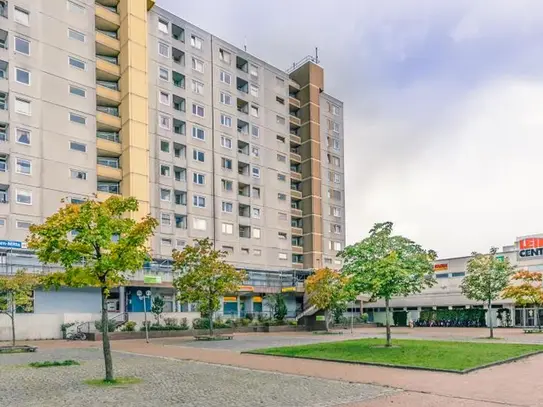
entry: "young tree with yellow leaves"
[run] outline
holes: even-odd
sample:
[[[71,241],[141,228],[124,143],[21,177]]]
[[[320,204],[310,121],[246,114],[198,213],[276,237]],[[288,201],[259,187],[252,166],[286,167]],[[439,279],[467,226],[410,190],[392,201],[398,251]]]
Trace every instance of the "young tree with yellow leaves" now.
[[[514,274],[509,285],[504,290],[502,294],[503,298],[513,299],[516,305],[523,306],[535,306],[535,314],[537,321],[538,328],[541,332],[541,320],[539,314],[539,310],[543,305],[543,275],[539,272],[533,272],[522,270]]]
[[[111,288],[127,283],[127,277],[143,267],[145,261],[150,259],[148,248],[148,242],[157,224],[157,220],[148,215],[138,222],[129,216],[138,210],[138,201],[132,197],[125,198],[118,196],[113,196],[102,202],[90,199],[81,204],[67,204],[48,218],[42,225],[31,225],[28,241],[29,248],[36,250],[39,259],[44,263],[60,264],[66,271],[47,274],[42,277],[41,282],[45,288],[66,286],[73,287],[100,287],[102,302],[101,307],[102,337],[105,366],[105,382],[114,382],[112,359],[108,331],[108,319],[107,300]]]

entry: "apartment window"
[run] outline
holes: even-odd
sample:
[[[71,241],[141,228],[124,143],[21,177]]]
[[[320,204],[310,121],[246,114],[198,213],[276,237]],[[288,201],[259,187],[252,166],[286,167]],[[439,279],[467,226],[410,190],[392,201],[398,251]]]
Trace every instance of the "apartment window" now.
[[[159,54],[165,57],[169,58],[170,54],[170,48],[168,44],[161,42],[159,42],[158,45],[158,50]]]
[[[204,62],[198,59],[194,58],[192,58],[192,69],[198,72],[203,73],[204,71]]]
[[[230,85],[231,83],[231,74],[224,71],[220,71],[220,81],[226,84]]]
[[[197,195],[194,195],[193,198],[193,205],[194,207],[205,208],[206,206],[206,201],[205,197]]]
[[[233,189],[233,181],[229,180],[221,179],[221,181],[222,189],[226,191],[232,191]]]
[[[194,184],[203,185],[205,184],[205,175],[203,174],[197,173],[193,173],[193,182]]]
[[[160,91],[160,94],[159,99],[161,104],[168,105],[169,107],[170,103],[170,94],[162,91]]]
[[[166,201],[170,202],[171,200],[171,190],[169,189],[161,188],[160,191],[160,195],[161,201]]]
[[[25,221],[16,221],[16,228],[19,229],[23,229],[27,230],[30,228],[31,224],[31,222]]]
[[[329,140],[329,144],[334,150],[339,151],[340,149],[340,140],[336,138],[329,137],[328,140]]]
[[[336,200],[341,200],[341,191],[336,190],[332,189],[329,189],[328,192],[328,198]]]
[[[21,54],[30,55],[30,41],[24,39],[20,37],[16,37],[14,38],[15,50]]]
[[[285,201],[286,199],[286,194],[280,193],[278,193],[278,199],[282,201]]]
[[[227,64],[230,64],[231,60],[231,54],[223,49],[219,49],[219,56],[220,60]]]
[[[171,129],[171,124],[170,117],[163,115],[159,115],[159,126],[164,129],[169,130]]]
[[[250,94],[255,97],[258,97],[259,95],[259,87],[255,85],[251,84],[250,87]]]
[[[259,115],[259,107],[254,105],[251,105],[250,112],[251,110],[251,115],[255,117],[258,117]]]
[[[252,176],[255,178],[260,178],[260,168],[258,167],[253,166],[252,169]]]
[[[333,216],[337,217],[341,217],[341,208],[333,206],[330,206],[330,215]]]
[[[4,227],[6,222],[6,219],[4,218],[0,218],[0,227]]]
[[[195,161],[204,162],[205,160],[205,153],[202,151],[194,149],[193,152],[193,158]]]
[[[186,242],[182,240],[178,239],[176,241],[176,247],[178,248],[182,248],[186,246]]]
[[[169,24],[168,22],[164,20],[159,18],[158,21],[158,30],[163,33],[166,34],[170,33],[169,32]]]
[[[260,191],[261,193],[260,188],[256,187],[252,187],[252,197],[256,199],[260,199],[261,196]]]
[[[252,230],[253,234],[253,238],[258,239],[262,238],[261,237],[261,229],[259,228],[254,228],[253,226]]]
[[[288,258],[287,254],[285,253],[278,253],[278,259],[281,260],[287,260]]]
[[[284,99],[277,96],[276,99],[276,100],[280,105],[284,105],[285,104],[285,100]]]
[[[228,213],[232,213],[233,211],[233,204],[234,203],[230,202],[223,201],[222,204],[222,212]]]
[[[220,102],[226,105],[231,105],[232,103],[232,98],[230,94],[223,92],[221,92],[220,95]]]
[[[160,148],[162,152],[170,153],[170,143],[168,141],[162,140],[160,142]]]
[[[334,164],[332,165],[337,166],[339,167],[341,163],[340,158],[329,154],[327,154],[327,159],[329,164]]]
[[[159,78],[163,80],[168,81],[169,79],[169,71],[168,69],[163,67],[159,67]]]
[[[282,182],[286,182],[286,175],[278,173],[277,175],[277,179]]]
[[[227,253],[228,254],[232,254],[234,252],[234,248],[231,246],[222,246],[223,251]]]
[[[276,123],[283,126],[285,125],[285,118],[281,116],[277,115],[276,116]]]
[[[284,144],[285,142],[286,144],[286,140],[284,136],[278,135],[276,137],[277,141]]]
[[[78,124],[82,124],[85,125],[86,123],[86,118],[83,116],[73,113],[70,112],[69,117],[70,121]]]
[[[252,146],[251,149],[251,154],[255,157],[259,157],[259,148],[255,146]]]
[[[324,258],[325,265],[326,264],[332,264],[332,259],[330,258]]]
[[[207,222],[205,219],[193,218],[193,228],[196,230],[206,230],[207,228]]]
[[[201,82],[196,80],[192,80],[192,91],[197,94],[203,94],[204,92],[204,84]]]
[[[222,168],[229,170],[232,170],[233,165],[231,159],[226,158],[222,157],[224,158],[221,158],[221,164]]]
[[[27,190],[23,190],[17,189],[16,192],[16,202],[20,204],[31,205],[32,205],[32,192]]]
[[[194,126],[192,129],[192,137],[199,140],[204,141],[205,139],[205,130],[201,128]]]
[[[251,133],[252,137],[257,138],[259,138],[259,127],[253,125],[251,128]]]
[[[70,56],[69,58],[69,62],[70,66],[71,66],[78,69],[85,70],[86,68],[86,63],[76,58]]]
[[[30,85],[30,77],[31,75],[29,71],[19,68],[15,68],[15,78],[17,82],[22,84],[29,85]]]
[[[226,148],[231,149],[232,147],[232,139],[228,137],[224,136],[221,136],[221,146]]]
[[[278,214],[278,218],[280,221],[284,221],[288,220],[288,216],[287,213],[279,212]]]
[[[71,40],[72,39],[82,42],[85,42],[86,37],[85,34],[82,33],[73,29],[69,28],[68,31],[68,36]]]
[[[260,219],[261,215],[261,209],[259,208],[254,208],[253,206],[252,212],[253,218]]]
[[[331,113],[334,115],[338,115],[340,114],[340,110],[339,106],[336,105],[331,103],[328,103],[329,111]]]
[[[70,85],[69,90],[70,94],[75,95],[81,97],[86,97],[86,90],[82,88],[77,87],[72,85]]]
[[[277,161],[284,163],[286,162],[286,155],[281,154],[277,154]]]
[[[342,247],[341,249],[342,246],[340,242],[330,241],[329,242],[329,250],[341,251]]]
[[[5,123],[0,123],[0,142],[4,142],[8,141],[8,129],[9,125]]]
[[[164,213],[162,213],[161,216],[161,224],[165,226],[170,226],[171,224],[171,218],[170,214]]]
[[[232,117],[221,113],[220,117],[221,125],[222,125],[226,127],[232,127]]]
[[[16,158],[16,172],[20,174],[29,175],[31,175],[31,161],[29,160],[24,159],[20,158]]]
[[[16,98],[15,101],[15,112],[26,115],[30,116],[31,114],[31,102],[27,100]]]
[[[223,234],[233,234],[233,226],[235,225],[228,223],[222,223],[221,228]]]
[[[70,177],[73,179],[86,180],[87,178],[87,173],[84,171],[79,170],[75,170],[71,169],[70,172]]]
[[[341,234],[341,225],[337,224],[330,224],[330,232],[336,234]]]
[[[330,120],[328,120],[328,124],[329,130],[331,130],[335,133],[339,133],[340,131],[340,124],[337,122]]]
[[[287,233],[283,232],[278,232],[278,238],[281,240],[286,240],[287,238]]]
[[[330,171],[328,174],[328,177],[330,182],[339,183],[341,182],[341,178],[340,174],[335,173]]]
[[[258,77],[258,67],[256,65],[252,64],[250,64],[249,70],[249,74],[252,76],[256,78]]]
[[[170,177],[171,175],[171,167],[167,165],[161,165],[160,168],[160,172],[161,176]]]
[[[84,7],[72,1],[67,0],[67,6],[69,11],[78,13],[83,14],[84,14],[86,10],[85,9]]]
[[[254,249],[253,252],[254,255],[257,256],[261,256],[261,249]]]
[[[201,49],[202,49],[203,40],[201,38],[194,35],[191,35],[190,40],[192,48],[193,47],[200,50]]]
[[[16,129],[16,139],[17,143],[28,145],[30,145],[30,131],[29,131],[25,129]]]
[[[81,143],[72,141],[70,143],[70,149],[76,151],[82,152],[86,152],[86,144]]]
[[[203,106],[196,104],[193,103],[192,106],[192,113],[197,116],[201,117],[205,117],[205,110],[204,106]]]

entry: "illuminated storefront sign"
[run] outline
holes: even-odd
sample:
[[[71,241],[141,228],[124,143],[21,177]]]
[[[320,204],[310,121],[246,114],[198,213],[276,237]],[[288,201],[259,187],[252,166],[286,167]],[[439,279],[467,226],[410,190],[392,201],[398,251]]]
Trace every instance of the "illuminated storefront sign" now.
[[[434,264],[434,271],[447,271],[448,269],[448,263],[438,263]]]
[[[258,296],[254,296],[253,298],[253,302],[256,303],[262,303],[262,297]]]
[[[294,292],[296,291],[296,287],[285,287],[280,290],[284,293],[290,292]]]
[[[518,251],[518,255],[519,259],[525,260],[529,260],[543,257],[543,237],[529,237],[519,240],[517,243]]]
[[[237,302],[237,297],[224,297],[223,300],[225,302]]]
[[[252,286],[247,286],[243,285],[245,286],[239,286],[238,292],[252,292],[254,291],[254,287]]]

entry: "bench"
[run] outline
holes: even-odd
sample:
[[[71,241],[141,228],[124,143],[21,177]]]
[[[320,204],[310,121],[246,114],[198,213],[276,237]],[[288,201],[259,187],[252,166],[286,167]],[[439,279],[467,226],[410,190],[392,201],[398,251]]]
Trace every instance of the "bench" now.
[[[526,334],[541,333],[543,334],[543,330],[539,329],[524,329],[524,333]]]

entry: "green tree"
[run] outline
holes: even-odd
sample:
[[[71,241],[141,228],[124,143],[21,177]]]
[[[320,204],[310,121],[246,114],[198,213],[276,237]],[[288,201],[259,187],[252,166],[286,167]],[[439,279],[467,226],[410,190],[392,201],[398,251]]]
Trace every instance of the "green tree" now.
[[[286,316],[288,312],[284,296],[281,292],[276,294],[270,294],[266,296],[266,300],[269,308],[270,308],[271,316],[275,319],[279,321],[283,321]]]
[[[352,298],[347,289],[347,278],[339,272],[327,268],[315,270],[315,273],[308,277],[306,281],[306,292],[309,303],[317,308],[325,311],[325,321],[326,329],[328,332],[331,312],[338,311],[338,313],[344,309],[346,302]]]
[[[133,220],[138,210],[138,201],[133,197],[126,198],[114,196],[104,201],[88,200],[81,204],[67,204],[52,215],[42,224],[31,226],[27,245],[36,251],[39,259],[45,263],[61,264],[66,271],[43,275],[42,282],[47,289],[53,287],[57,289],[62,286],[79,287],[91,286],[100,288],[102,301],[101,307],[102,337],[105,366],[105,381],[109,382],[114,381],[112,359],[108,331],[108,321],[107,300],[111,288],[125,284],[127,277],[143,267],[144,262],[149,259],[148,243],[158,222],[148,215],[139,221]]]
[[[393,227],[393,222],[376,223],[370,231],[370,236],[357,243],[347,247],[338,255],[344,259],[343,273],[349,277],[350,289],[357,293],[370,294],[372,302],[378,299],[385,299],[386,317],[386,347],[391,346],[390,298],[397,296],[406,296],[420,292],[424,289],[432,286],[436,282],[433,275],[433,261],[436,257],[436,253],[432,250],[426,250],[411,240],[402,236],[392,235]]]
[[[155,296],[152,301],[151,311],[154,315],[156,320],[157,325],[160,325],[160,317],[164,310],[165,303],[163,297],[161,296]]]
[[[543,305],[543,275],[539,272],[533,272],[522,270],[514,274],[509,285],[504,290],[502,294],[503,299],[504,298],[514,299],[516,305],[524,307],[529,306],[535,306],[535,316],[539,330],[541,330],[541,319],[539,315],[539,310]]]
[[[462,292],[467,298],[475,301],[479,301],[488,306],[488,317],[490,333],[490,338],[494,338],[494,332],[493,323],[491,315],[492,303],[499,298],[501,293],[507,286],[516,268],[511,264],[508,258],[496,258],[497,248],[492,247],[488,254],[484,254],[473,252],[471,257],[468,261],[466,274],[460,286]]]
[[[175,278],[173,284],[178,292],[178,301],[189,303],[196,303],[200,312],[209,318],[209,327],[210,335],[213,335],[213,315],[220,307],[220,298],[228,294],[236,293],[246,278],[246,272],[242,270],[236,270],[235,267],[225,262],[226,252],[215,250],[209,238],[198,240],[197,238],[193,246],[187,244],[182,251],[173,251],[174,270],[179,271],[179,276]]]
[[[15,346],[16,339],[15,328],[15,317],[18,309],[27,312],[32,311],[33,303],[33,292],[38,284],[39,280],[36,275],[26,273],[24,270],[18,270],[14,276],[0,276],[0,314],[5,314],[11,319],[12,341],[12,345]]]

